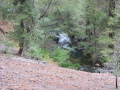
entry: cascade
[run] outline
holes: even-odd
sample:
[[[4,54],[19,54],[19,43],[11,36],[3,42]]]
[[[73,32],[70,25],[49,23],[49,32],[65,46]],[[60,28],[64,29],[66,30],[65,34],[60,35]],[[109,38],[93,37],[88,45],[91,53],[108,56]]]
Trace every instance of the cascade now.
[[[72,42],[69,36],[67,36],[69,35],[63,32],[61,34],[58,30],[55,34],[54,32],[55,36],[55,39],[58,45],[62,48],[68,50],[70,50],[72,45]],[[74,62],[81,63],[81,61],[85,63],[89,61],[86,59],[84,59],[83,50],[85,49],[79,46],[76,46],[78,47],[70,51],[70,54],[73,58],[72,62],[73,61]],[[113,69],[107,70],[107,68],[102,68],[94,67],[88,64],[83,64],[85,65],[80,66],[79,70],[93,73],[107,72],[111,72],[109,73],[113,72]],[[77,57],[78,60],[76,60]]]
[[[55,34],[56,39],[57,37],[58,39],[58,44],[59,44],[61,48],[66,49],[70,49],[71,40],[70,39],[66,33],[62,32],[62,33],[57,34],[59,35]]]

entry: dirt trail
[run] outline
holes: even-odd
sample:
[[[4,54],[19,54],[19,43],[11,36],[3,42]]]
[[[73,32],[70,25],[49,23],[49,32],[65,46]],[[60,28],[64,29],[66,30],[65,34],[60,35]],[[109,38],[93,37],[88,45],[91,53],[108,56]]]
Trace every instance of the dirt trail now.
[[[81,71],[69,69],[59,67],[48,64],[47,64],[44,62],[23,58],[24,57],[14,56],[10,57],[9,55],[3,54],[1,52],[0,57],[0,90],[116,90],[115,87],[115,76],[112,75],[108,73],[100,73],[102,74],[96,73],[89,73]],[[120,90],[120,77],[119,80],[119,89],[117,90]]]

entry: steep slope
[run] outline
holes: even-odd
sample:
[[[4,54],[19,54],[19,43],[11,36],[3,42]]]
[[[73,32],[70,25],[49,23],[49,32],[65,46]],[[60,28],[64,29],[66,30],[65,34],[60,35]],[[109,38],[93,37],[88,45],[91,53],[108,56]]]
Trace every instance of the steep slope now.
[[[69,69],[59,67],[48,64],[42,61],[32,60],[17,56],[8,56],[10,55],[0,53],[0,90],[115,90],[115,76],[112,75],[108,73],[88,73],[86,72]],[[119,90],[120,88],[120,77],[119,79]]]
[[[5,21],[4,21],[0,19],[0,36],[2,36],[2,39],[5,39],[5,36],[3,36],[13,29],[13,24],[9,22]]]

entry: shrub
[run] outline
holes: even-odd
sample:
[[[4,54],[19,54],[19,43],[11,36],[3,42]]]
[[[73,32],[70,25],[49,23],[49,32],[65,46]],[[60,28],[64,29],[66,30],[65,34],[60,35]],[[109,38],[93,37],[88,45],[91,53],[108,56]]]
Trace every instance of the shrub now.
[[[103,57],[102,59],[102,63],[107,62],[108,61],[107,57]]]
[[[52,52],[54,53],[50,53],[50,57],[53,58],[53,61],[57,61],[58,62],[58,66],[64,67],[67,68],[77,69],[81,66],[78,64],[74,64],[70,61],[69,60],[69,51],[59,48],[56,49]]]
[[[3,44],[5,46],[1,48],[4,53],[9,53],[7,52],[11,53],[11,49],[13,46],[13,45],[12,41],[6,38],[5,40],[1,38],[3,37],[0,35],[0,44]],[[6,35],[6,37],[7,37],[7,36]]]
[[[41,57],[48,57],[49,55],[46,50],[43,49],[36,45],[33,45],[32,47],[31,45],[28,51],[27,56],[31,57],[32,58],[37,58],[38,60],[42,60]]]
[[[65,67],[66,68],[70,68],[72,65],[73,64],[69,61],[62,61],[58,63],[58,66]]]
[[[60,61],[62,62],[58,62],[58,66],[60,66],[66,68],[77,69],[75,70],[79,69],[80,65],[78,63],[74,64],[70,61]]]
[[[53,58],[53,61],[58,61],[58,62],[67,60],[68,58],[69,60],[69,52],[68,51],[63,49],[58,48],[56,49],[51,53],[50,52],[50,57]]]

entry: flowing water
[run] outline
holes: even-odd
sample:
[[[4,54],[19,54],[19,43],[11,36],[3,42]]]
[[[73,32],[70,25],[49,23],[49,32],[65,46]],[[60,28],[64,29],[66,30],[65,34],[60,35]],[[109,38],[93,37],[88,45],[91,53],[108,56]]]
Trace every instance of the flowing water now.
[[[61,33],[59,33],[55,34],[55,38],[56,37],[58,41],[57,41],[59,46],[64,49],[69,50],[71,47],[70,48],[71,40],[68,36],[69,35],[63,32]],[[81,50],[75,49],[70,51],[70,56],[72,57],[71,60],[73,63],[79,63],[80,65],[81,61],[81,59],[84,64],[84,62],[88,62],[82,58],[80,57],[83,57],[83,51]],[[90,72],[94,72],[95,68],[91,66],[87,65],[82,65],[84,66],[81,66],[79,70],[87,71]],[[77,59],[76,60],[76,58],[77,58]]]
[[[57,35],[55,35],[58,39],[58,44],[59,44],[61,48],[66,49],[70,49],[70,45],[71,41],[67,34],[62,32],[63,33],[61,33]]]
[[[100,68],[94,67],[91,65],[91,61],[87,59],[85,59],[83,53],[83,49],[76,49],[78,48],[75,49],[70,51],[70,55],[71,57],[70,58],[73,63],[79,63],[81,65],[79,69],[80,70],[93,73],[108,72],[112,73],[114,71],[107,71],[106,68]],[[63,32],[61,33],[55,34],[55,38],[56,37],[58,41],[57,41],[59,46],[64,49],[69,50],[71,49],[70,45],[71,47],[71,40],[68,35],[69,34],[67,34]]]

